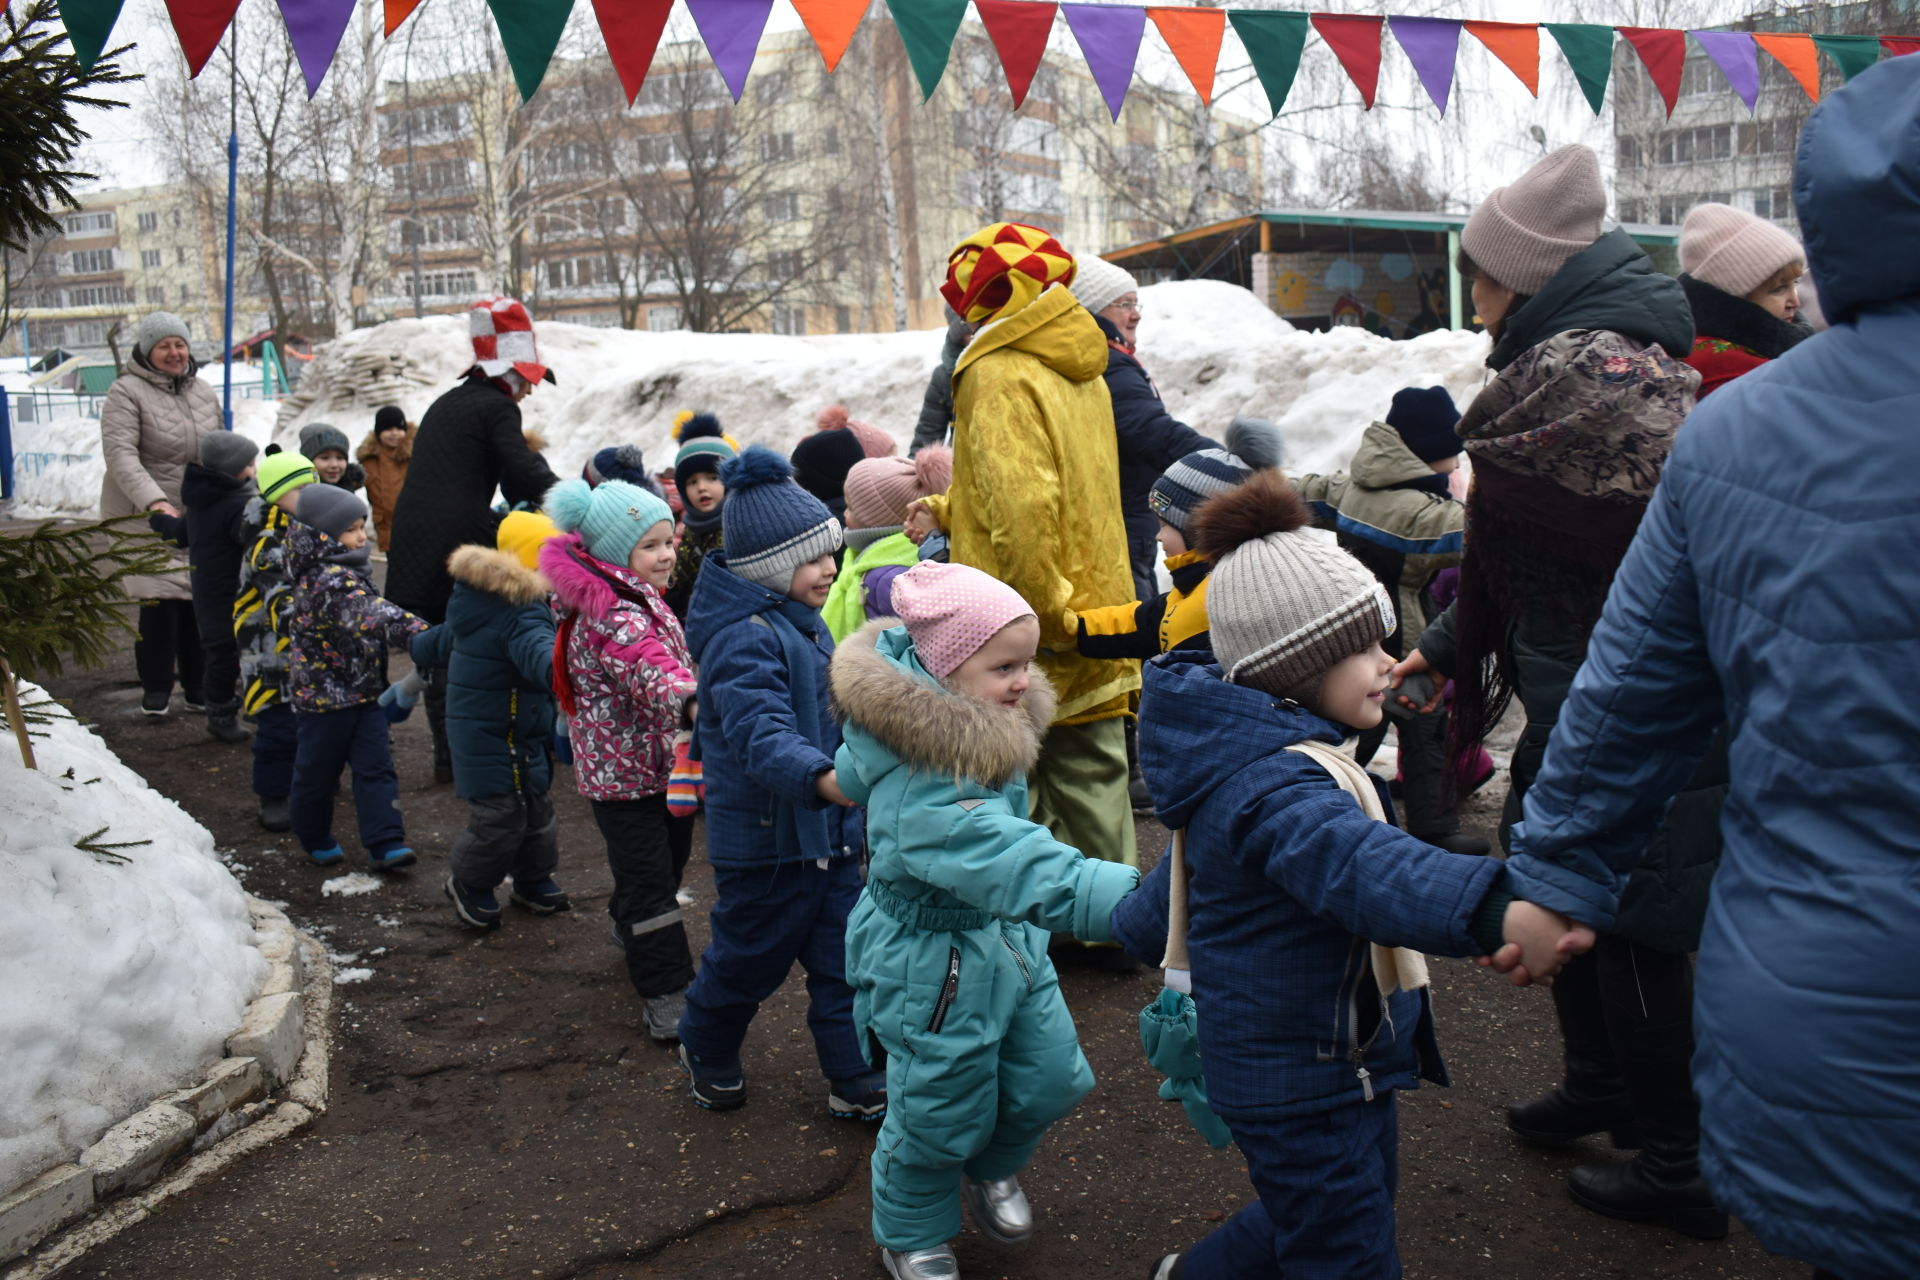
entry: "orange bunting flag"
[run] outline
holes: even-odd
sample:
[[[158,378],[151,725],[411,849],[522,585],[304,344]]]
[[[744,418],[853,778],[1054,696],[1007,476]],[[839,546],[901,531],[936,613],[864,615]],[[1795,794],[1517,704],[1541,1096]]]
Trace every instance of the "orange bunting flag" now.
[[[1533,96],[1539,97],[1539,29],[1536,24],[1487,21],[1468,21],[1464,23],[1466,30],[1478,40],[1524,84]]]
[[[870,0],[792,0],[793,5],[824,59],[826,69],[830,74],[836,69],[868,9]]]
[[[390,38],[399,27],[420,4],[423,0],[383,0],[384,8],[384,34]]]
[[[1148,7],[1147,12],[1204,103],[1210,106],[1226,16],[1224,10],[1211,8],[1184,8]]]
[[[1809,35],[1794,33],[1753,33],[1754,42],[1773,57],[1791,74],[1811,100],[1818,101],[1820,97],[1818,52]]]

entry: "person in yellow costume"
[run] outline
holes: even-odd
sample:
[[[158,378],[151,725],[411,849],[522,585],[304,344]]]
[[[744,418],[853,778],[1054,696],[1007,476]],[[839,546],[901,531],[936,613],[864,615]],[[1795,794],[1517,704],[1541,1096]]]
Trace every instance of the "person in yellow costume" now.
[[[953,562],[979,568],[1012,588],[1033,605],[1042,631],[1037,662],[1057,692],[1058,704],[1029,783],[1030,817],[1088,856],[1136,866],[1138,861],[1127,781],[1124,720],[1141,682],[1138,662],[1082,657],[1076,650],[1079,611],[1133,596],[1119,492],[1117,446],[1105,374],[1108,347],[1096,322],[1069,292],[1075,260],[1051,235],[1036,228],[1005,221],[982,228],[953,249],[942,295],[978,331],[956,363],[953,379],[953,478],[944,515]]]

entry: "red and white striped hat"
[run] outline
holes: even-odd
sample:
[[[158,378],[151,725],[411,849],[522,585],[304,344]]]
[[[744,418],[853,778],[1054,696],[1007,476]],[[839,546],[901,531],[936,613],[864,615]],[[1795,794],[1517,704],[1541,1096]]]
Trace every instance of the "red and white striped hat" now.
[[[530,382],[555,381],[552,371],[539,360],[531,319],[523,304],[511,297],[497,296],[477,302],[470,310],[470,334],[475,357],[475,367],[488,377],[499,377],[509,369],[515,370]]]

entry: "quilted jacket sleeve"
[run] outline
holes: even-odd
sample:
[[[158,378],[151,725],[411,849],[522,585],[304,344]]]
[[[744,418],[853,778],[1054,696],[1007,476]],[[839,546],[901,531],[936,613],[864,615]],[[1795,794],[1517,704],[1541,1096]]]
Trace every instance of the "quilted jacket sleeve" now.
[[[525,682],[544,689],[551,687],[555,636],[555,626],[551,612],[544,603],[534,603],[517,610],[508,622],[505,650],[516,671]]]
[[[488,444],[496,461],[501,492],[509,506],[540,502],[556,480],[546,461],[530,447],[521,427],[521,416],[511,402],[503,401],[501,409],[490,414],[487,424]]]
[[[1618,574],[1551,737],[1542,769],[1526,797],[1524,820],[1514,828],[1509,871],[1516,894],[1603,929],[1611,925],[1619,895],[1673,796],[1694,772],[1725,715],[1721,690],[1705,645],[1697,587],[1688,554],[1685,517],[1686,474],[1669,467]]]
[[[701,714],[710,706],[720,722],[727,742],[735,747],[751,780],[786,802],[813,810],[827,804],[814,791],[814,778],[834,767],[833,759],[809,741],[799,729],[792,707],[792,692],[779,639],[770,628],[745,621],[728,626],[705,650],[701,675],[706,690]]]
[[[450,660],[453,635],[451,627],[445,624],[440,624],[416,635],[410,642],[409,653],[416,668],[422,670],[447,666]]]

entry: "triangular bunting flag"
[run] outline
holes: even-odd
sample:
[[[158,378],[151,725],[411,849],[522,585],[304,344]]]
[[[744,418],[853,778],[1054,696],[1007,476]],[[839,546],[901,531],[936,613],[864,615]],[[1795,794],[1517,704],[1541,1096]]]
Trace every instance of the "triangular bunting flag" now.
[[[737,103],[740,99],[772,6],[772,0],[687,0],[687,5],[711,57]]]
[[[1816,46],[1827,54],[1841,71],[1843,80],[1849,80],[1877,61],[1881,51],[1879,38],[1868,35],[1814,35],[1813,40]]]
[[[385,35],[390,38],[402,23],[409,17],[423,0],[383,0],[385,29]]]
[[[1305,12],[1229,9],[1228,16],[1246,51],[1267,96],[1274,117],[1280,113],[1297,73],[1308,29],[1308,16]]]
[[[166,0],[166,8],[189,67],[190,77],[197,78],[231,24],[240,0]]]
[[[886,0],[923,95],[923,102],[930,98],[942,77],[950,55],[951,46],[965,15],[967,0]]]
[[[1478,40],[1500,61],[1519,78],[1533,96],[1537,97],[1539,89],[1539,29],[1536,24],[1483,21],[1469,21],[1464,24],[1466,30]]]
[[[1367,110],[1371,110],[1374,105],[1382,53],[1381,42],[1383,19],[1379,17],[1314,13],[1311,23],[1331,48],[1361,94]]]
[[[1061,6],[1113,120],[1117,122],[1132,76],[1145,23],[1145,9],[1128,6],[1079,4],[1069,3]]]
[[[1759,89],[1759,74],[1758,51],[1750,33],[1738,32],[1692,31],[1692,35],[1725,76],[1729,84],[1752,112],[1755,108]]]
[[[529,101],[537,91],[570,15],[573,0],[486,0],[494,16],[522,102]]]
[[[1677,102],[1686,54],[1685,33],[1679,30],[1622,26],[1617,29],[1620,35],[1634,47],[1666,104],[1669,119]]]
[[[64,0],[58,11],[65,24],[68,37],[82,70],[90,70],[104,49],[123,6],[124,0]]]
[[[868,8],[870,0],[792,0],[793,6],[815,42],[830,74],[836,69]]]
[[[1612,62],[1613,28],[1594,24],[1542,24],[1555,39],[1596,115],[1601,112]]]
[[[1021,106],[1045,52],[1056,8],[1052,3],[1038,4],[1023,0],[975,0],[976,6],[1003,68],[1016,110]]]
[[[1388,24],[1441,115],[1445,115],[1454,74],[1461,23],[1453,20],[1416,17],[1391,17]]]
[[[1755,33],[1753,38],[1756,45],[1767,52],[1791,74],[1811,100],[1818,101],[1820,97],[1819,71],[1817,53],[1810,37],[1806,34],[1794,33],[1779,34]]]
[[[355,9],[357,0],[279,0],[279,7],[311,98],[315,95],[330,66],[347,24]]]
[[[1889,57],[1903,56],[1920,52],[1920,36],[1882,36],[1881,43]]]
[[[1210,105],[1225,23],[1225,14],[1221,9],[1149,7],[1147,12],[1203,102]]]
[[[604,43],[622,84],[629,106],[633,103],[647,75],[665,25],[671,13],[673,0],[592,0]]]

